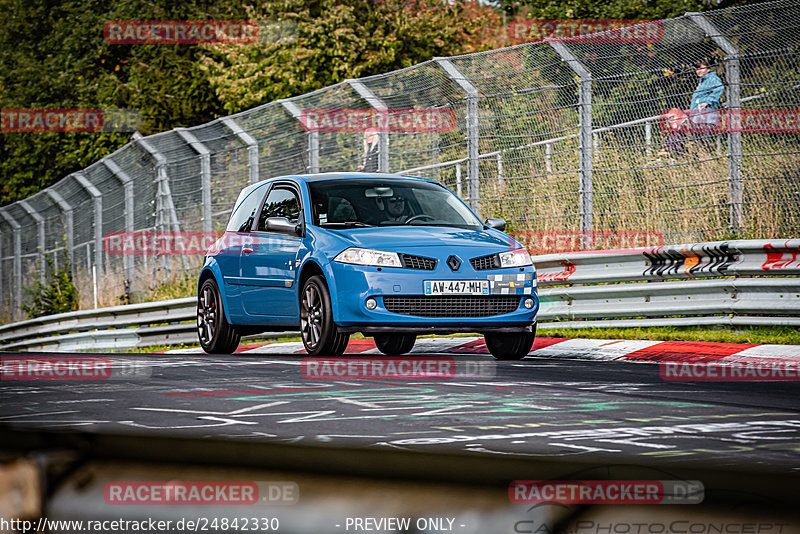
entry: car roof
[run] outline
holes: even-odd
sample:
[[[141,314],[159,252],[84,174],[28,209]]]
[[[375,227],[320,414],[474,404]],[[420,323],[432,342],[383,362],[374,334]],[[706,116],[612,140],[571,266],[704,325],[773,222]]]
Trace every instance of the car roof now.
[[[396,179],[410,179],[426,181],[435,181],[427,178],[417,176],[392,173],[376,173],[354,172],[329,172],[323,173],[297,175],[289,176],[298,180],[307,181],[314,181],[332,179],[354,179],[373,178]]]
[[[354,172],[325,172],[327,173],[304,174],[299,174],[279,176],[269,178],[250,185],[243,189],[242,192],[249,192],[268,183],[278,180],[292,180],[298,182],[308,182],[337,179],[361,179],[368,178],[414,180],[432,183],[440,183],[436,181],[428,178],[417,176],[392,173],[376,173]]]

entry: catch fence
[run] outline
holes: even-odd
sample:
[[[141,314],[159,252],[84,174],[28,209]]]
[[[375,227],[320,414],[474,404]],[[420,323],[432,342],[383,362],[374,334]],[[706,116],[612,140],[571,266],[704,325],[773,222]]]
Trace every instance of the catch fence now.
[[[769,239],[797,237],[800,233],[800,138],[797,120],[800,105],[800,6],[794,0],[780,0],[657,21],[658,32],[638,42],[598,35],[534,43],[458,57],[438,58],[395,72],[340,83],[309,94],[270,103],[196,127],[137,137],[114,153],[25,200],[0,208],[0,308],[3,320],[22,319],[23,287],[67,259],[82,291],[82,308],[92,307],[93,272],[101,307],[141,300],[160,283],[197,268],[203,255],[116,254],[108,248],[109,235],[121,232],[222,232],[239,191],[249,183],[285,174],[357,170],[364,160],[364,133],[356,128],[309,128],[309,113],[363,112],[384,116],[397,110],[434,111],[455,120],[438,128],[393,128],[378,132],[377,170],[415,174],[437,179],[461,195],[481,217],[505,217],[510,232],[522,235],[576,234],[583,248],[594,248],[592,236],[643,232],[650,241],[631,244],[636,246],[714,241],[730,238]],[[698,80],[692,63],[707,57],[724,85],[719,120],[757,112],[770,118],[772,127],[729,128],[671,136],[664,118],[669,109],[687,110]],[[533,253],[550,252],[529,241]]]

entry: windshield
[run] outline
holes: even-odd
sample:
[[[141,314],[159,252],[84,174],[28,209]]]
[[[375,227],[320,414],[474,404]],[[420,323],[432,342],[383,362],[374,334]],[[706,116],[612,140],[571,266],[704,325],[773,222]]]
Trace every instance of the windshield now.
[[[430,226],[444,226],[474,229],[482,227],[481,221],[449,190],[438,184],[415,180],[367,178],[363,179],[329,180],[309,182],[308,186],[312,203],[312,224],[327,228],[348,228],[365,226],[421,225]]]

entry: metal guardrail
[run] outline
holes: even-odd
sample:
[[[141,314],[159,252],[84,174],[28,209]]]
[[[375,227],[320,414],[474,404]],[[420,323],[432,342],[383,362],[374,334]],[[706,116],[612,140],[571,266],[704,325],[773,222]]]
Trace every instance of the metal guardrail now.
[[[711,325],[800,326],[800,239],[785,240],[745,240],[613,250],[591,251],[535,256],[541,308],[538,316],[539,328],[616,327]],[[194,297],[158,302],[112,307],[61,314],[0,326],[0,350],[37,351],[74,351],[127,348],[196,342],[196,301]],[[288,333],[258,334],[260,338],[280,336]]]
[[[196,324],[196,299],[192,297],[164,301],[130,305],[125,305],[53,315],[0,326],[0,350],[49,351],[75,351],[93,349],[131,348],[165,344],[191,343],[197,341]]]
[[[541,307],[538,317],[540,328],[625,327],[709,325],[800,326],[800,277],[800,239],[785,240],[736,240],[720,242],[542,255],[535,257]]]

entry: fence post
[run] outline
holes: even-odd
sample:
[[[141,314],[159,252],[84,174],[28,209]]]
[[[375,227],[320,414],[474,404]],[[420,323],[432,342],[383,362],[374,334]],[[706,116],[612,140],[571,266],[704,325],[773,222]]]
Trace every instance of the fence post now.
[[[727,109],[736,114],[741,113],[741,93],[739,49],[703,14],[690,11],[687,15],[689,19],[707,35],[726,55]],[[743,190],[741,174],[742,150],[742,135],[740,131],[729,131],[727,135],[728,139],[728,170],[729,192],[729,225],[732,233],[738,233],[744,221],[743,210]]]
[[[248,133],[231,117],[226,117],[221,119],[222,123],[247,146],[248,152],[248,169],[249,173],[248,180],[249,184],[253,184],[258,182],[260,177],[259,172],[259,149],[257,140]]]
[[[179,232],[180,228],[175,207],[173,202],[167,174],[167,159],[140,134],[136,132],[133,137],[138,144],[156,160],[156,180],[158,187],[158,209],[159,215],[162,219],[161,226],[165,228],[172,226],[174,231]]]
[[[552,143],[545,143],[545,168],[547,172],[552,172],[552,161],[551,163],[552,155]]]
[[[94,216],[93,220],[94,230],[94,244],[95,260],[94,262],[101,280],[105,277],[102,276],[103,269],[103,201],[101,192],[93,185],[81,170],[71,175],[82,188],[93,198],[94,208]]]
[[[587,234],[593,230],[593,155],[594,151],[592,129],[592,80],[591,73],[564,43],[557,41],[546,41],[579,78],[579,147],[580,179],[579,193],[580,201],[579,215],[582,245],[586,245],[589,236]]]
[[[383,128],[378,128],[379,144],[379,151],[378,172],[389,172],[389,155],[388,106],[367,87],[361,82],[357,80],[346,80],[346,83],[350,85],[379,115],[383,120],[378,122],[384,124]]]
[[[133,179],[118,166],[114,161],[109,158],[105,158],[101,161],[111,173],[122,183],[124,191],[125,215],[125,229],[126,233],[131,234],[134,230],[134,200]],[[133,256],[129,254],[123,254],[123,262],[128,282],[128,287],[132,290],[135,276]]]
[[[74,224],[73,207],[65,201],[59,193],[48,187],[45,191],[63,214],[65,221],[66,241],[65,245],[67,253],[67,257],[70,264],[70,270],[74,279],[75,276],[75,265],[73,259],[74,235]]]
[[[183,128],[177,128],[173,130],[200,156],[201,170],[201,198],[202,228],[203,232],[210,233],[213,229],[213,224],[211,208],[211,151],[201,142],[196,137],[191,131]]]
[[[0,208],[0,214],[12,228],[13,232],[13,275],[15,290],[15,305],[18,309],[22,304],[22,295],[21,250],[21,226],[12,216],[7,213],[6,209]]]
[[[25,200],[20,200],[18,203],[32,219],[36,222],[37,228],[37,252],[40,271],[40,282],[45,283],[46,271],[45,248],[45,235],[44,218]]]
[[[478,202],[480,193],[479,188],[479,136],[478,105],[479,91],[465,75],[447,58],[434,58],[434,60],[445,72],[467,95],[466,101],[467,153],[467,179],[468,203],[470,208],[478,214],[479,209]]]
[[[455,165],[456,181],[456,192],[459,197],[463,196],[462,195],[462,171],[461,164],[459,163]]]
[[[3,262],[4,258],[3,251],[3,246],[2,231],[0,231],[0,312],[2,312],[4,305],[4,291]],[[13,312],[11,309],[9,311]]]
[[[498,180],[501,187],[504,182],[504,174],[503,165],[502,152],[498,152],[496,156],[497,166]]]
[[[307,170],[310,174],[319,172],[319,143],[318,132],[314,131],[307,131],[307,143],[308,163]],[[302,110],[293,102],[289,100],[279,100],[278,102],[300,123],[301,127],[303,126]]]
[[[157,215],[156,224],[163,229],[167,229],[171,227],[173,231],[180,232],[180,225],[178,221],[175,207],[173,201],[167,173],[167,158],[162,154],[137,132],[133,137],[136,142],[156,160],[157,207]],[[164,264],[171,270],[171,258],[168,256],[164,256]],[[188,270],[188,262],[186,256],[181,256],[184,269]]]

